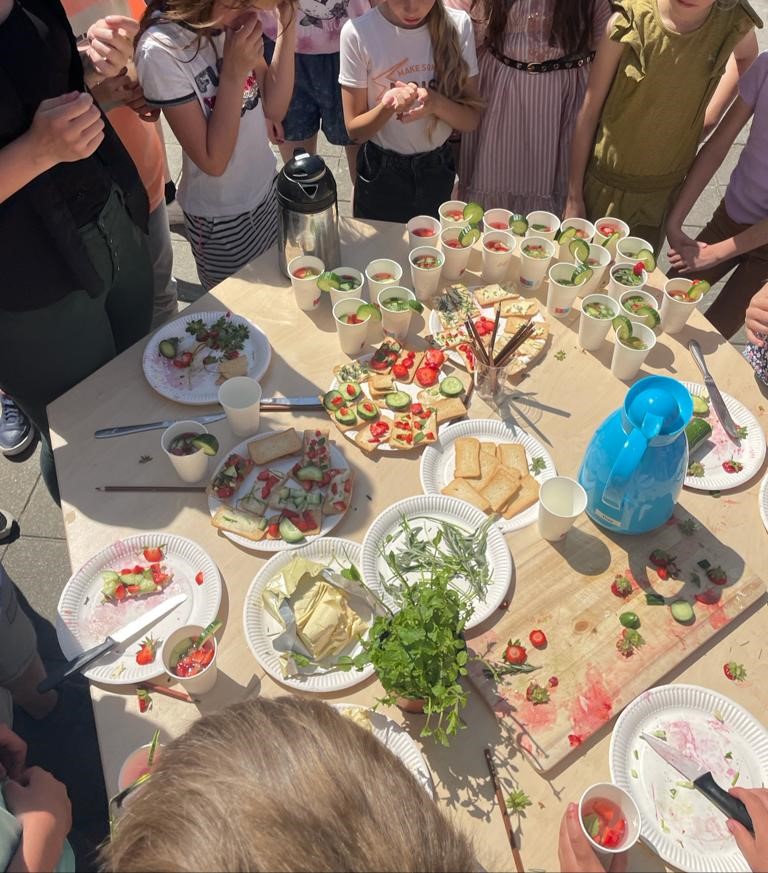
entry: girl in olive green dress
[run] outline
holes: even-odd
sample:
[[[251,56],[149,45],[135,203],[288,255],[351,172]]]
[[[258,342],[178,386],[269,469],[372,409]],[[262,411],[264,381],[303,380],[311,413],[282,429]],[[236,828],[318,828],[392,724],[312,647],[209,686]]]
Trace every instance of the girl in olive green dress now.
[[[608,214],[629,223],[632,232],[660,248],[666,212],[694,159],[702,134],[715,126],[735,94],[738,77],[758,55],[754,27],[763,23],[745,0],[615,0],[614,13],[593,63],[585,98],[576,121],[572,143],[566,216],[583,216],[593,221]]]

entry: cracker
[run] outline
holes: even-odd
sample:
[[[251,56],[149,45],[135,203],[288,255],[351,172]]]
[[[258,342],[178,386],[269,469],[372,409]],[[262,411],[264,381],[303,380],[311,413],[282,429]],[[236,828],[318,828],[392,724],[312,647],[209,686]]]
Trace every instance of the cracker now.
[[[388,393],[394,391],[394,380],[391,373],[374,373],[369,378],[369,386],[371,398],[376,399],[383,397]]]
[[[222,504],[211,519],[211,524],[219,530],[232,532],[253,541],[258,541],[264,538],[266,530],[262,525],[261,518],[248,512],[242,511]]]
[[[484,512],[490,511],[490,504],[487,499],[476,490],[470,483],[463,479],[456,478],[440,490],[442,494],[460,499],[474,506]]]
[[[503,511],[503,517],[509,519],[538,502],[539,494],[539,483],[532,475],[527,475],[521,480],[520,489],[517,494]]]
[[[488,484],[480,492],[489,502],[493,510],[497,512],[504,508],[517,493],[520,489],[521,475],[515,471],[508,471],[503,467],[499,466]]]
[[[497,284],[493,284],[475,289],[474,293],[477,304],[482,308],[491,306],[502,300],[513,299],[520,299],[518,295],[510,284],[504,286]]]
[[[370,453],[376,451],[380,446],[388,443],[391,430],[391,421],[380,418],[381,421],[365,425],[356,435],[354,441],[356,445],[364,451]],[[386,431],[380,436],[374,437],[371,432],[371,428],[373,424],[377,425],[377,431],[383,431],[386,424]]]
[[[505,300],[500,303],[501,317],[520,316],[528,319],[539,311],[539,305],[537,300],[533,298],[520,298]]]
[[[471,480],[471,484],[479,491],[482,491],[485,486],[489,484],[492,478],[500,467],[499,463],[494,456],[490,456],[487,452],[480,452],[479,456],[480,462],[480,474],[479,481]]]
[[[525,448],[520,444],[499,444],[497,448],[497,457],[504,467],[519,471],[523,476],[527,474],[528,470],[528,463]]]
[[[478,478],[480,475],[480,461],[479,457],[480,449],[480,445],[479,440],[473,437],[460,437],[455,440],[455,463],[454,476],[458,478]]]
[[[297,453],[302,449],[302,439],[293,427],[249,442],[248,449],[251,458],[256,465],[265,465],[276,459]]]
[[[528,319],[522,316],[507,316],[506,319],[504,330],[506,334],[514,335],[517,331],[528,323]]]
[[[496,443],[484,442],[480,444],[480,452],[485,453],[491,457],[495,458],[496,460],[500,460],[498,455]]]

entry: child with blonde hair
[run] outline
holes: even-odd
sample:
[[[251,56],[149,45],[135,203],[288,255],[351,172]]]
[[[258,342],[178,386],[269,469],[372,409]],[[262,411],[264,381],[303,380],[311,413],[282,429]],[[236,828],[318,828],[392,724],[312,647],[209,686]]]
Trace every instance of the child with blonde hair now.
[[[345,121],[350,137],[363,144],[358,154],[353,209],[355,217],[403,222],[418,214],[437,215],[439,205],[450,198],[455,180],[456,168],[449,140],[452,130],[469,131],[479,125],[481,104],[477,90],[477,61],[471,21],[466,12],[446,8],[442,0],[385,0],[368,12],[344,24],[341,35],[340,79]]]

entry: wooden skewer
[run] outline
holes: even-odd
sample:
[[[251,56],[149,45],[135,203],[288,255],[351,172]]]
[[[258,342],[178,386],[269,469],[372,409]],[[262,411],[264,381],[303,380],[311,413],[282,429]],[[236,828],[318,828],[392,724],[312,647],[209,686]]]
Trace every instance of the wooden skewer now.
[[[119,492],[159,493],[182,492],[203,493],[207,490],[205,486],[187,486],[177,485],[169,486],[115,485],[107,485],[103,486],[98,486],[94,489],[101,492]]]
[[[465,323],[465,327],[470,335],[475,346],[476,355],[481,362],[487,365],[490,365],[490,359],[483,343],[470,316]]]
[[[488,353],[490,362],[493,362],[494,358],[494,348],[501,316],[501,311],[500,304],[497,304],[495,321],[490,340]]]
[[[499,783],[497,771],[490,749],[484,748],[484,754],[499,808],[501,813],[514,861],[517,873],[524,873],[525,869],[523,863],[519,850],[516,844],[514,833],[506,806],[505,800]]]
[[[494,360],[494,366],[499,367],[503,365],[514,353],[521,344],[534,332],[535,328],[532,322],[529,322],[519,329],[508,342]]]

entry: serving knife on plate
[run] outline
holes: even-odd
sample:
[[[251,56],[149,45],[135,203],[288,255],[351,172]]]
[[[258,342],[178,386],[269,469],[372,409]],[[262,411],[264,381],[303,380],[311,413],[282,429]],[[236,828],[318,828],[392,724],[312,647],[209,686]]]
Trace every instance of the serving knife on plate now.
[[[162,618],[174,610],[189,598],[187,594],[180,594],[166,600],[122,627],[115,631],[100,644],[85,651],[59,669],[53,672],[40,682],[36,689],[42,694],[54,688],[71,675],[82,670],[94,661],[113,650],[117,646],[138,636]]]
[[[713,378],[706,365],[701,347],[696,340],[689,340],[688,347],[694,360],[702,373],[712,406],[727,435],[734,441],[739,441],[737,428],[726,406],[722,396]]]
[[[723,812],[727,817],[735,819],[752,833],[754,833],[752,820],[743,802],[730,794],[716,783],[711,772],[702,767],[697,761],[683,754],[672,748],[665,742],[649,734],[641,733],[640,737],[664,760],[688,780],[692,783],[694,787]]]
[[[323,409],[322,401],[316,396],[305,396],[301,397],[278,397],[262,398],[260,408],[261,412],[300,410],[306,411]],[[94,436],[98,439],[115,437],[135,433],[167,428],[177,423],[178,420],[167,420],[140,424],[113,427],[96,430]],[[192,420],[203,424],[207,424],[221,420],[225,418],[225,413],[222,411],[205,415],[189,417],[185,420]]]

